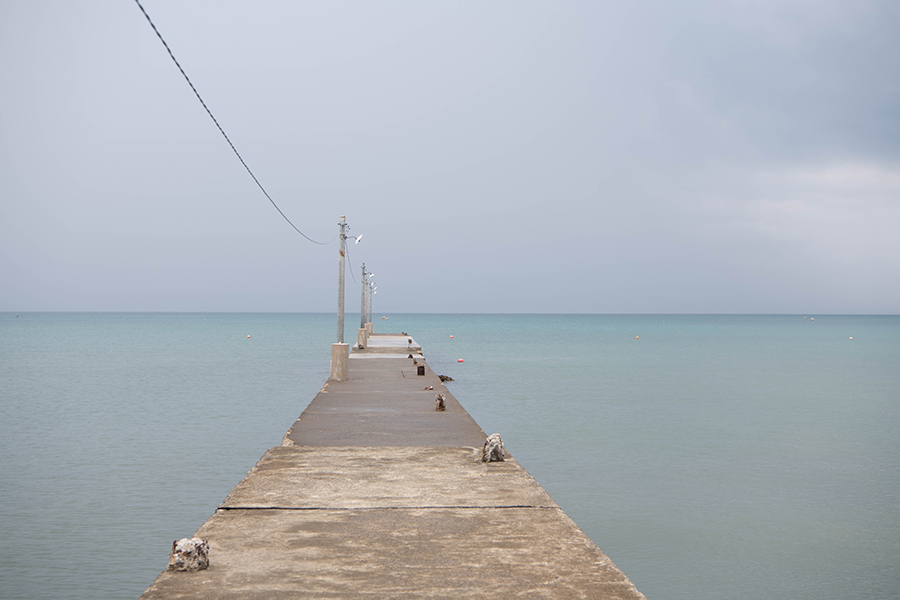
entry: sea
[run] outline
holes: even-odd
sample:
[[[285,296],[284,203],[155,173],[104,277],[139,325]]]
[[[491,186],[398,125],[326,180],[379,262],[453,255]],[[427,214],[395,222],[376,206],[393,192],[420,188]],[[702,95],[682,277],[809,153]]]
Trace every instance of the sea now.
[[[375,332],[407,332],[422,345],[427,362],[436,372],[453,377],[449,389],[487,433],[500,433],[508,450],[647,597],[653,600],[792,599],[897,599],[900,590],[900,316],[792,315],[644,315],[388,314],[374,316]],[[268,448],[275,446],[328,378],[330,345],[337,337],[335,314],[0,313],[0,599],[136,599],[165,567],[173,540],[192,535]],[[348,313],[345,339],[355,341],[358,323]]]

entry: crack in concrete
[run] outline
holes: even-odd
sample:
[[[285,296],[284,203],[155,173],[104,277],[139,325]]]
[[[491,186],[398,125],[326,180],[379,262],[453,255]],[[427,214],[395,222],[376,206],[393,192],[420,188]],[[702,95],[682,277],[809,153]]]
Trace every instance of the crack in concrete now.
[[[557,506],[533,505],[497,505],[493,506],[475,505],[430,505],[428,506],[381,506],[347,507],[328,506],[304,507],[264,506],[219,506],[216,510],[228,511],[233,510],[274,510],[297,511],[334,510],[425,510],[448,509],[484,509],[488,510],[507,509],[545,509],[562,510]]]

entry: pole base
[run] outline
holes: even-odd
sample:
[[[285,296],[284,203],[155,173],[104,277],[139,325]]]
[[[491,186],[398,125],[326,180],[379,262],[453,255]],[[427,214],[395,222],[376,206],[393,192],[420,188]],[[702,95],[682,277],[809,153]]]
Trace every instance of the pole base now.
[[[335,343],[331,345],[331,351],[330,380],[343,381],[349,379],[348,374],[350,347],[348,343]]]

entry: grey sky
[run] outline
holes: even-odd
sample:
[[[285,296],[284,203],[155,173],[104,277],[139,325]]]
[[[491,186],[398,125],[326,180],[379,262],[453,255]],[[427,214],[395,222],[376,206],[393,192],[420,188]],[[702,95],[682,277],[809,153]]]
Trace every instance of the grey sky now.
[[[341,213],[364,240],[349,255],[358,281],[360,262],[366,261],[380,283],[374,312],[678,312],[899,313],[900,301],[900,3],[863,1],[559,2],[187,2],[141,0],[226,132],[277,203],[301,230],[320,241],[333,238]],[[333,311],[336,303],[337,245],[317,247],[293,232],[255,187],[131,0],[66,2],[5,0],[0,12],[0,310]],[[355,310],[359,292],[348,275],[348,307]]]

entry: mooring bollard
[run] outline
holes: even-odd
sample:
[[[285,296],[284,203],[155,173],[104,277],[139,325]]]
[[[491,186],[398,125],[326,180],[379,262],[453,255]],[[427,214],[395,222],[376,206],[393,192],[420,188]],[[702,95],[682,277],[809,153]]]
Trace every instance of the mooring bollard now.
[[[171,571],[187,571],[192,572],[207,569],[209,566],[209,548],[208,541],[197,538],[184,538],[180,540],[173,541],[172,550],[170,554],[169,563],[166,570]]]
[[[485,462],[504,462],[505,449],[501,437],[497,432],[489,436],[486,440],[483,448],[482,461]]]

